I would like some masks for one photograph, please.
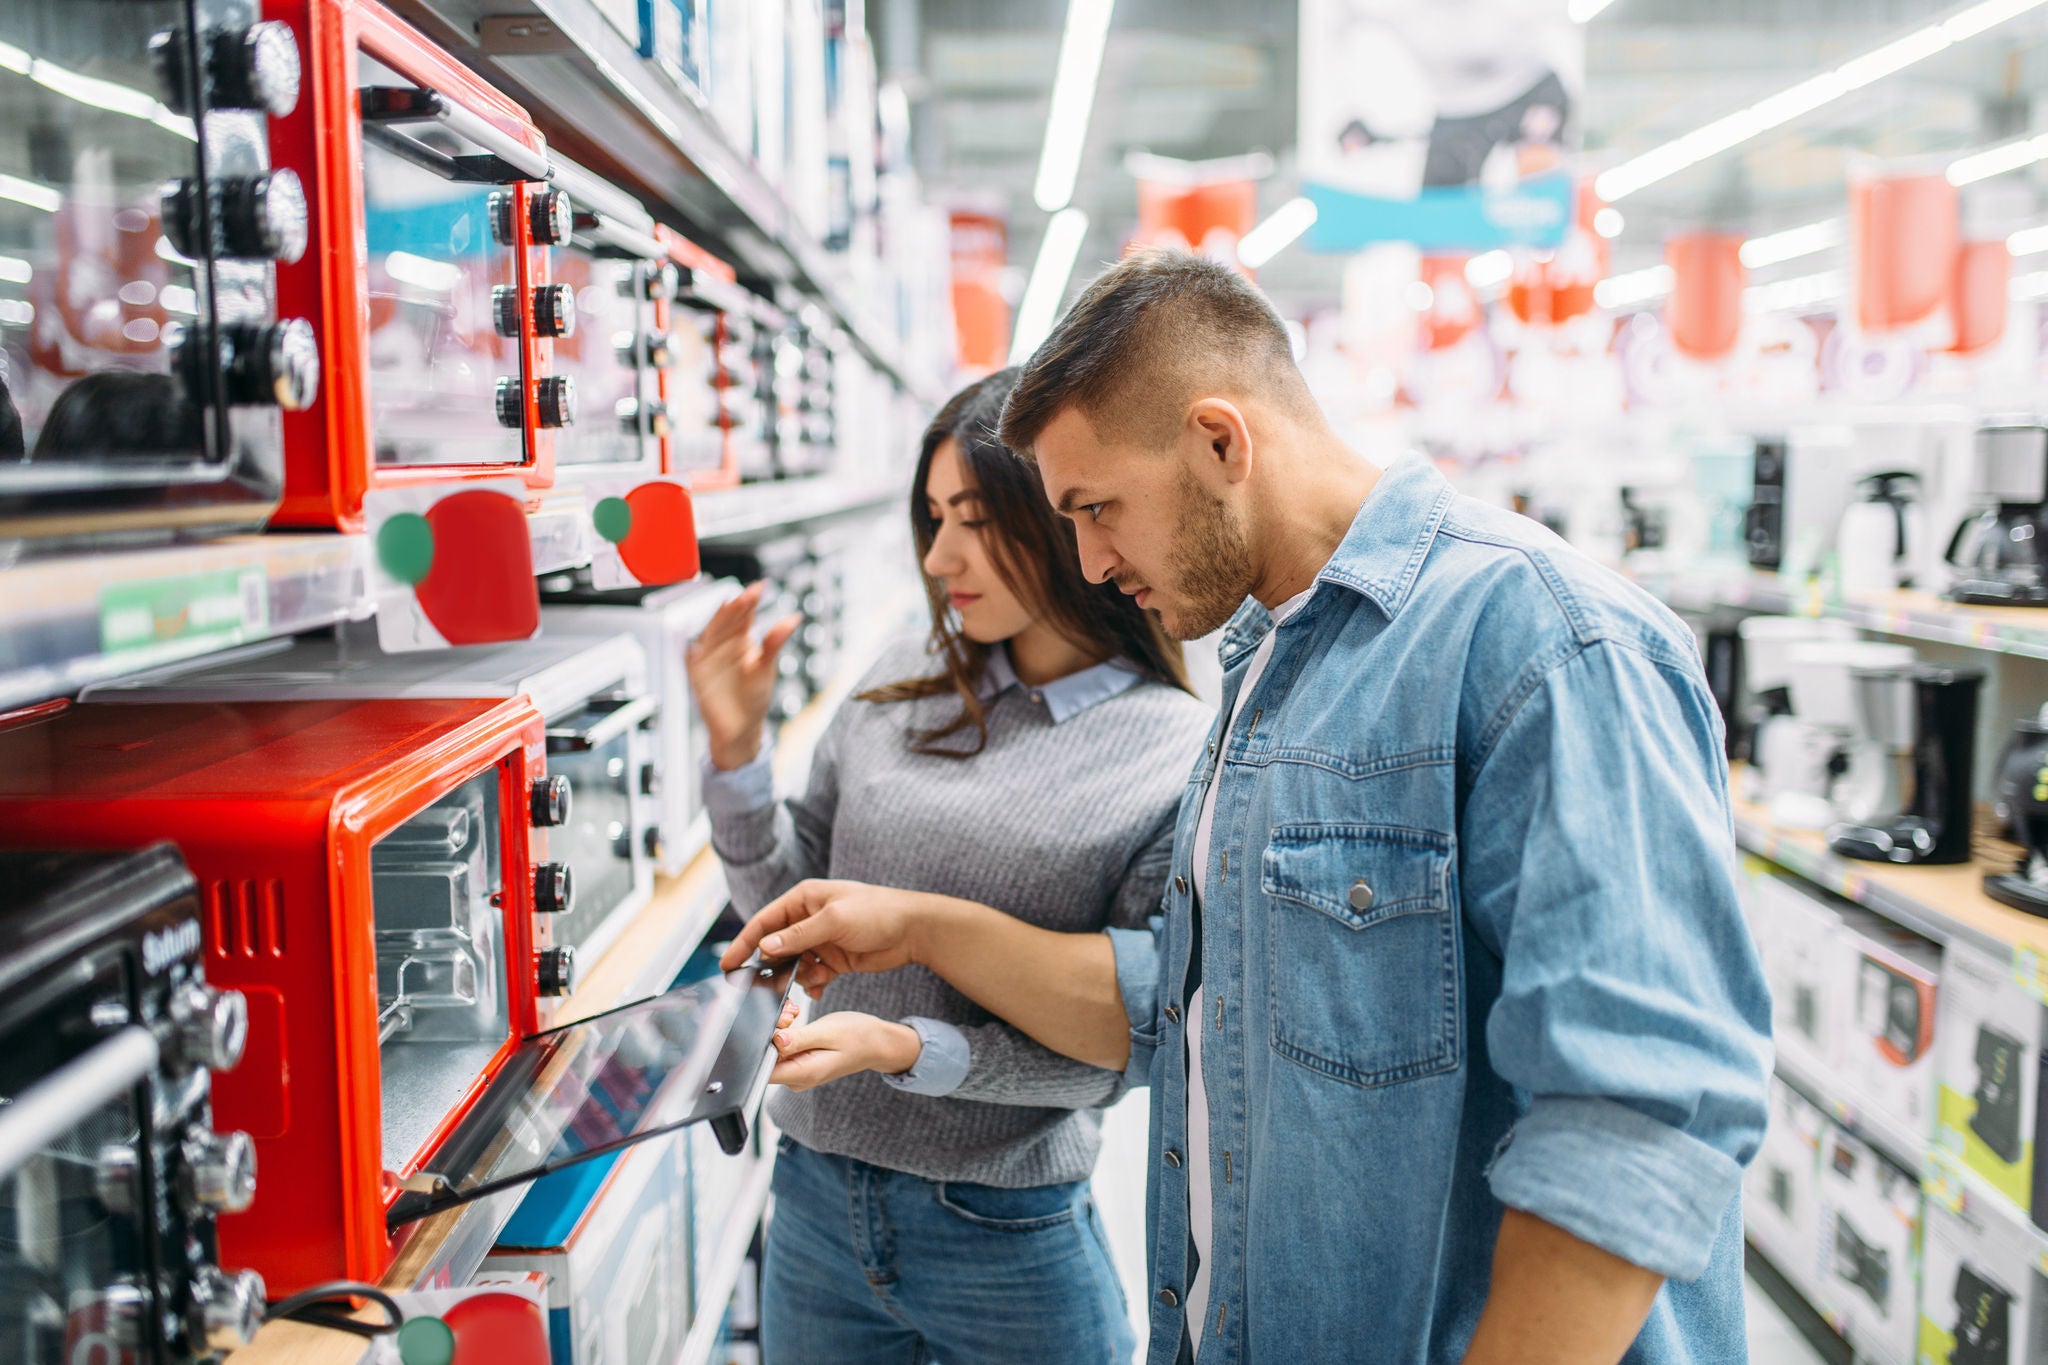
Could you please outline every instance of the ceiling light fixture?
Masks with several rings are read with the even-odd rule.
[[[1840,244],[1846,236],[1846,221],[1840,218],[1833,218],[1747,240],[1740,249],[1740,262],[1748,269],[1763,268],[1823,251]]]
[[[1768,312],[1810,308],[1840,298],[1845,288],[1845,273],[1838,270],[1831,270],[1745,288],[1744,303],[1751,311]]]
[[[1595,284],[1595,301],[1597,306],[1607,309],[1620,309],[1647,302],[1672,292],[1675,276],[1669,265],[1660,265],[1610,277]]]
[[[2007,239],[2007,245],[2011,254],[2016,257],[2048,252],[2048,227],[2035,227],[2014,232]]]
[[[2048,158],[2048,133],[1996,146],[1959,158],[1948,166],[1946,175],[1951,184],[1959,187],[2026,167]]]
[[[1601,198],[1611,204],[1855,91],[2036,8],[2048,0],[1979,0],[1952,13],[1948,18],[1910,32],[1871,51],[1622,163],[1599,176],[1594,187]]]
[[[1284,204],[1245,234],[1238,244],[1238,260],[1248,269],[1259,269],[1303,234],[1317,220],[1318,211],[1314,203],[1305,197],[1297,197]]]
[[[1009,359],[1011,365],[1025,362],[1051,332],[1088,226],[1088,216],[1079,208],[1067,207],[1052,215],[1040,244],[1039,251],[1017,313]]]
[[[0,199],[6,199],[48,212],[54,213],[63,203],[63,197],[59,191],[32,181],[0,172]]]
[[[31,263],[24,259],[0,254],[0,281],[23,284],[27,283],[33,278],[33,269]]]
[[[1596,234],[1605,239],[1612,239],[1620,236],[1625,226],[1624,217],[1619,211],[1611,207],[1602,207],[1594,214],[1593,227]]]
[[[1069,0],[1033,197],[1039,208],[1049,213],[1065,208],[1072,200],[1113,8],[1113,0]]]
[[[1512,256],[1505,249],[1494,249],[1472,257],[1465,265],[1465,278],[1473,289],[1483,290],[1507,283],[1514,273],[1514,262]]]
[[[1586,23],[1606,10],[1615,0],[1569,0],[1568,9],[1568,16],[1571,22]]]

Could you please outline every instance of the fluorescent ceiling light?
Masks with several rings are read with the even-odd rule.
[[[1465,276],[1469,285],[1475,289],[1482,290],[1506,283],[1512,277],[1514,266],[1512,257],[1506,250],[1496,249],[1473,256],[1465,265]]]
[[[463,278],[463,267],[452,263],[436,261],[401,251],[392,251],[385,255],[383,262],[385,271],[393,280],[425,289],[445,292],[453,289]]]
[[[1088,216],[1079,208],[1067,207],[1054,214],[1048,222],[1033,269],[1018,310],[1009,361],[1013,365],[1027,360],[1051,331],[1088,226]]]
[[[82,75],[7,43],[0,43],[0,68],[26,76],[51,91],[84,104],[148,121],[191,141],[196,141],[196,128],[191,119],[176,114],[151,94],[120,83]]]
[[[1611,207],[1603,207],[1596,212],[1593,222],[1594,231],[1602,238],[1612,239],[1621,235],[1625,226],[1624,217],[1619,211]]]
[[[1297,197],[1280,206],[1266,219],[1247,232],[1238,245],[1238,259],[1247,269],[1256,269],[1264,265],[1299,237],[1317,220],[1318,211],[1314,203],[1305,197]]]
[[[54,213],[63,203],[62,195],[56,190],[32,181],[0,173],[0,199],[6,199],[48,212]]]
[[[1674,272],[1668,264],[1613,276],[1598,282],[1595,287],[1595,302],[1601,308],[1616,309],[1648,302],[1669,293],[1674,285]]]
[[[1833,218],[1747,240],[1740,249],[1740,262],[1749,269],[1763,268],[1823,251],[1840,244],[1845,239],[1846,223],[1842,218]]]
[[[1612,4],[1614,0],[1569,0],[1568,15],[1570,21],[1577,23],[1586,23],[1603,12]]]
[[[1950,164],[1947,170],[1947,177],[1950,183],[1959,187],[2002,174],[2021,169],[2048,158],[2048,133],[2004,144],[1962,157]]]
[[[0,254],[0,281],[12,283],[27,283],[32,279],[33,273],[31,263],[24,259]]]
[[[1746,288],[1744,292],[1744,305],[1754,311],[1766,312],[1809,308],[1840,298],[1845,288],[1845,273],[1836,269]]]
[[[2039,271],[2016,277],[2012,281],[2010,287],[2010,295],[2014,300],[2031,301],[2048,297],[2048,271]]]
[[[1072,199],[1113,8],[1113,0],[1069,0],[1065,27],[1060,48],[1034,195],[1037,205],[1047,213],[1063,209]]]
[[[1609,204],[1789,122],[1802,115],[1908,67],[2035,8],[2048,0],[1982,0],[1954,12],[1949,18],[1911,32],[1880,47],[1655,148],[1605,172],[1595,181],[1595,191]]]
[[[2007,237],[2007,243],[2010,253],[2016,257],[2048,252],[2048,227],[2037,227],[2018,231]]]

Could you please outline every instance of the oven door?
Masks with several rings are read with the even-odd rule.
[[[554,284],[537,297],[547,306],[537,314],[537,324],[567,315],[569,324],[552,340],[553,372],[573,382],[579,420],[554,435],[557,483],[578,476],[643,476],[661,473],[661,445],[671,426],[662,399],[662,373],[674,360],[670,338],[655,328],[654,296],[672,275],[653,239],[576,201],[576,232],[569,249],[554,254]]]
[[[747,1122],[773,1068],[772,1034],[794,978],[793,963],[728,973],[528,1038],[494,1078],[485,1093],[410,1179],[387,1217],[392,1230],[444,1209],[471,1202],[697,1122],[710,1121],[729,1155],[743,1149]]]
[[[549,722],[547,736],[549,774],[568,779],[572,792],[569,820],[549,833],[549,859],[572,870],[575,890],[574,909],[552,918],[553,943],[571,945],[586,966],[601,955],[652,891],[652,851],[648,848],[647,804],[637,799],[643,774],[652,762],[651,737],[644,725],[659,709],[656,698],[649,696],[628,700],[595,698],[575,713]]]
[[[152,533],[259,527],[282,492],[280,409],[310,404],[320,376],[312,328],[274,321],[274,260],[303,252],[307,229],[304,193],[291,173],[269,174],[267,119],[297,103],[300,71],[288,32],[259,22],[255,0],[20,0],[0,6],[0,537],[131,538]]]
[[[142,1362],[170,1357],[172,1344],[163,1338],[165,1312],[155,1287],[173,1267],[160,1265],[155,1239],[136,1214],[153,1209],[165,1173],[150,1169],[148,1081],[158,1068],[158,1042],[148,1029],[129,1023],[108,1034],[91,1019],[95,1004],[133,999],[119,967],[110,967],[81,983],[74,974],[35,1002],[11,1001],[0,1018],[0,1357],[15,1365],[69,1365],[78,1361]],[[139,1155],[139,1160],[106,1160],[114,1149]]]

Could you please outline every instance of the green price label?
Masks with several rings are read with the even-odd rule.
[[[266,630],[268,623],[267,583],[261,571],[253,569],[225,569],[112,585],[101,591],[99,606],[101,650],[110,654],[157,650],[187,652],[194,642],[231,643]]]

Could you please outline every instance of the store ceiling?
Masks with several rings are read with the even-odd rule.
[[[1666,232],[1704,224],[1761,234],[1841,212],[1848,158],[1858,152],[1894,157],[1965,151],[2038,127],[2026,92],[2048,87],[2048,7],[1836,102],[1778,131],[1632,196],[1622,204],[1627,226],[1616,248],[1616,270],[1654,263]],[[1275,154],[1277,171],[1261,190],[1261,214],[1295,194],[1296,5],[1225,0],[1118,0],[1075,198],[1092,223],[1072,288],[1116,254],[1135,223],[1135,190],[1123,158],[1132,149],[1195,160],[1262,149]],[[1584,145],[1595,166],[1640,152],[1833,65],[1954,7],[1953,0],[1616,0],[1588,26]],[[1031,196],[1066,0],[868,0],[884,71],[912,93],[919,167],[936,198],[994,207],[1011,223],[1012,262],[1028,268],[1044,221]],[[1261,271],[1261,281],[1289,310],[1305,310],[1336,299],[1339,263],[1294,247]],[[1993,225],[2035,208],[2033,172],[1995,181]],[[1796,274],[1826,263],[1813,258],[1777,267],[1773,274]]]

